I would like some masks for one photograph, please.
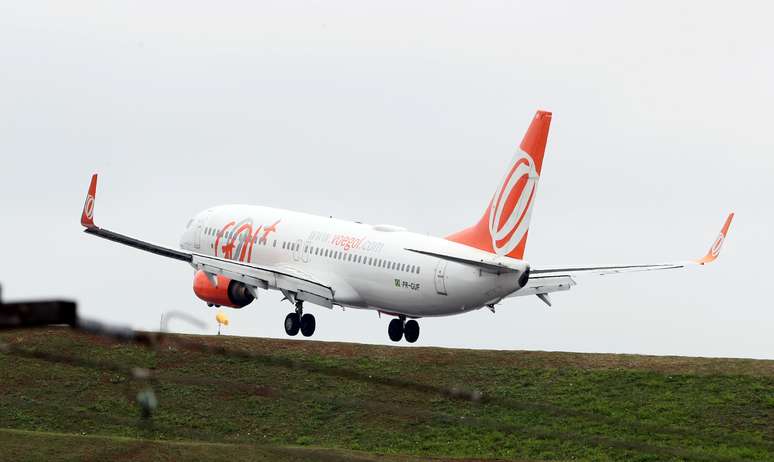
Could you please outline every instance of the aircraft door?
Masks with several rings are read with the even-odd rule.
[[[302,239],[297,239],[293,245],[292,257],[294,261],[298,261],[304,258],[305,251],[304,253],[304,243]]]
[[[307,264],[310,260],[312,250],[311,241],[307,241],[302,244],[303,246],[302,261]]]
[[[200,249],[203,231],[203,225],[201,220],[199,220],[196,224],[196,229],[194,239],[194,248],[196,249]]]
[[[438,264],[435,271],[435,287],[438,294],[443,295],[447,295],[446,286],[446,278],[445,274],[446,270],[447,262],[446,260],[439,260]]]

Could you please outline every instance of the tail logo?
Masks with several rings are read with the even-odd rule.
[[[514,158],[514,162],[498,188],[492,201],[489,214],[489,229],[492,241],[492,247],[497,255],[507,255],[517,247],[527,233],[531,211],[539,178],[534,161],[528,153],[521,151],[520,156]]]
[[[84,206],[84,214],[90,221],[93,217],[95,199],[93,195],[88,195]]]

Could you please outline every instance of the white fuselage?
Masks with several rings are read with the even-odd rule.
[[[419,249],[439,254],[480,252],[467,246],[439,238],[417,234],[389,225],[372,225],[259,206],[227,205],[210,208],[196,215],[189,223],[180,243],[182,249],[197,253],[235,260],[254,265],[289,269],[326,283],[335,289],[334,302],[342,306],[375,310],[412,317],[441,316],[461,313],[495,303],[521,286],[518,281],[523,272],[493,272],[473,266],[415,252],[407,249]],[[529,265],[519,260],[526,272]]]

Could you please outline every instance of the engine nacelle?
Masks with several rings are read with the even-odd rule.
[[[252,302],[254,298],[244,283],[232,280],[226,277],[219,275],[217,277],[217,287],[213,286],[207,276],[203,271],[197,271],[194,278],[193,289],[196,296],[209,304],[225,306],[236,308],[241,308]]]

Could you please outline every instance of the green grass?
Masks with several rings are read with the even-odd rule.
[[[181,460],[392,460],[461,459],[637,461],[690,460],[774,460],[774,361],[534,352],[477,351],[430,348],[400,348],[337,343],[222,337],[174,336],[154,349],[117,344],[60,328],[0,334],[0,341],[10,345],[0,359],[0,459],[17,460]],[[136,395],[151,386],[160,404],[150,420],[141,419]],[[153,382],[132,378],[132,367],[151,369]],[[39,358],[47,354],[88,361],[69,364]],[[211,346],[210,350],[196,351],[181,346],[180,341]],[[248,354],[226,356],[219,354],[220,347]]]

